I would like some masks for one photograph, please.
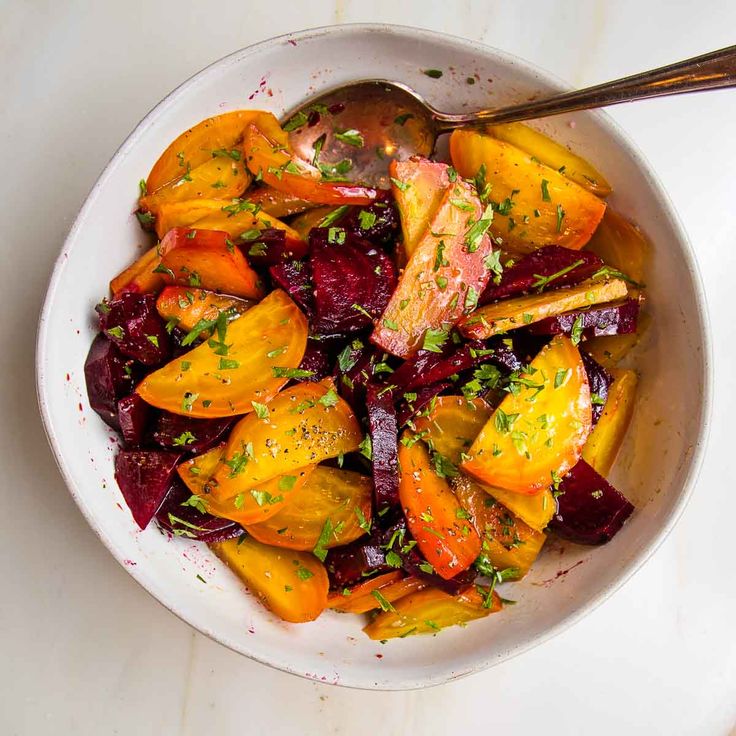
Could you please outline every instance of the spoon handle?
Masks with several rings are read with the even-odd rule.
[[[580,90],[503,108],[483,110],[471,114],[455,115],[437,113],[435,117],[438,128],[443,132],[468,125],[508,123],[612,105],[642,99],[730,87],[736,86],[736,45],[656,69]]]

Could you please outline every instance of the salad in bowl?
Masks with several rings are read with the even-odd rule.
[[[607,480],[636,402],[637,372],[618,367],[641,333],[647,241],[636,227],[605,205],[611,186],[591,164],[532,128],[518,123],[452,133],[447,161],[415,157],[390,162],[390,189],[375,189],[345,180],[349,159],[326,160],[319,142],[310,161],[298,158],[290,148],[288,133],[327,117],[335,139],[347,146],[363,146],[360,130],[341,127],[338,109],[314,109],[280,123],[269,111],[238,110],[207,118],[175,138],[140,184],[138,220],[151,239],[150,249],[111,280],[96,309],[99,328],[84,365],[89,404],[120,435],[114,475],[130,511],[130,523],[146,530],[205,543],[263,605],[288,623],[312,622],[327,610],[363,615],[363,632],[376,641],[426,634],[488,616],[510,605],[511,583],[526,576],[551,534],[587,546],[607,543],[635,511],[625,494]],[[389,126],[412,125],[411,116],[398,116]]]

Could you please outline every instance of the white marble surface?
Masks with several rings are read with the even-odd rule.
[[[622,590],[577,626],[546,645],[483,674],[428,691],[384,694],[339,689],[300,680],[252,663],[195,633],[142,591],[104,549],[83,521],[58,475],[37,416],[32,369],[35,323],[52,263],[76,211],[105,162],[140,117],[176,84],[216,58],[255,41],[291,30],[337,22],[380,21],[422,26],[480,40],[538,63],[579,86],[734,43],[734,0],[636,0],[489,2],[348,1],[291,3],[144,1],[0,0],[0,143],[6,169],[0,180],[2,287],[5,295],[0,321],[5,348],[0,355],[0,469],[4,521],[0,535],[0,734],[319,734],[440,734],[476,730],[509,734],[732,734],[736,732],[736,578],[732,556],[736,510],[733,418],[736,414],[736,327],[729,309],[736,269],[736,90],[642,104],[612,111],[645,152],[664,181],[696,246],[708,294],[715,338],[716,404],[711,442],[696,493],[678,527],[650,561]]]

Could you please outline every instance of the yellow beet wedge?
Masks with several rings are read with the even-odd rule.
[[[383,612],[378,614],[363,630],[372,640],[383,640],[419,634],[435,634],[440,630],[449,626],[462,625],[501,610],[502,606],[499,596],[494,592],[489,596],[481,593],[473,585],[455,597],[435,588],[420,591],[404,597],[392,604],[385,603]]]
[[[568,337],[557,336],[534,358],[527,371],[512,379],[512,390],[496,409],[471,446],[461,466],[463,470],[484,483],[522,494],[536,494],[563,476],[579,460],[592,423],[590,392],[585,370],[579,351]]]
[[[609,389],[608,396],[602,415],[591,433],[583,450],[583,459],[604,477],[608,475],[623,441],[633,413],[637,382],[637,375],[632,370],[614,371],[614,381]]]
[[[485,129],[487,133],[500,140],[513,145],[522,150],[538,161],[560,173],[585,189],[600,197],[607,197],[613,189],[600,172],[587,161],[542,133],[519,122],[489,126]]]
[[[308,326],[305,316],[292,300],[281,290],[276,290],[240,317],[229,324],[210,326],[216,331],[213,337],[147,376],[135,390],[148,404],[178,414],[204,418],[232,416],[253,411],[255,403],[264,403],[271,399],[289,379],[288,370],[297,368],[305,352]]]
[[[246,536],[209,545],[215,554],[239,577],[264,606],[285,621],[299,623],[315,620],[327,606],[328,578],[324,567],[313,554],[277,548],[262,544],[251,537]]]
[[[460,321],[459,328],[462,334],[473,339],[483,339],[534,323],[550,317],[597,304],[609,302],[623,298],[627,295],[627,284],[621,279],[614,278],[600,281],[587,281],[572,287],[504,300],[481,307]]]

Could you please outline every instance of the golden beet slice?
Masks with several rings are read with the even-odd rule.
[[[579,351],[568,337],[557,336],[534,358],[527,371],[515,378],[515,390],[507,395],[496,409],[471,446],[461,468],[483,483],[523,494],[535,494],[557,481],[579,460],[592,423],[590,391],[584,366]]]
[[[250,537],[246,536],[211,544],[211,549],[245,584],[249,590],[267,608],[282,619],[292,623],[300,623],[315,620],[327,606],[328,578],[324,566],[311,554],[272,547],[263,544]]]

